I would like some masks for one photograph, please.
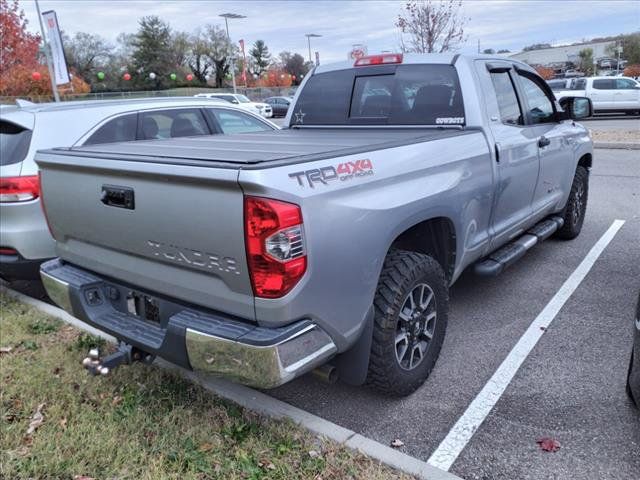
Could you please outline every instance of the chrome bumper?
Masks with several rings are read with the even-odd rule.
[[[213,336],[191,329],[186,330],[186,346],[191,366],[196,370],[226,377],[237,382],[260,388],[271,388],[281,385],[306,372],[325,363],[336,351],[336,346],[328,335],[313,323],[306,328],[275,344],[264,346],[257,346]]]
[[[338,349],[328,334],[315,324],[305,321],[280,329],[271,329],[239,323],[235,320],[216,317],[209,325],[207,314],[189,310],[188,314],[178,313],[171,316],[165,323],[166,327],[150,325],[136,316],[115,309],[108,301],[96,306],[87,303],[86,289],[101,292],[106,301],[106,283],[98,275],[62,263],[57,259],[44,264],[40,271],[43,284],[50,298],[67,312],[85,322],[145,351],[195,370],[225,377],[238,382],[259,388],[273,388],[324,364]],[[221,336],[203,331],[215,324]],[[130,289],[109,282],[109,289],[120,288],[125,291]],[[239,332],[238,327],[242,331],[234,338],[224,338],[231,332]],[[197,321],[189,321],[196,313]],[[184,355],[176,355],[176,351],[183,351]],[[150,333],[155,336],[149,344]],[[183,362],[173,360],[187,357]],[[192,327],[199,324],[200,329]]]

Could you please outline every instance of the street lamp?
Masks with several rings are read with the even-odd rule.
[[[312,63],[313,63],[311,52],[310,39],[313,38],[318,38],[323,36],[318,34],[313,33],[309,33],[304,35],[308,38],[308,44],[309,62]]]
[[[232,13],[225,13],[218,16],[225,18],[225,23],[228,40],[231,46],[231,41],[228,24],[228,19],[239,19],[246,18],[246,16],[238,14]],[[235,58],[233,54],[233,49],[231,55],[231,69],[233,89],[234,94],[237,93],[235,77]]]

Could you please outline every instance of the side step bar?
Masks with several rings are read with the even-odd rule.
[[[555,232],[563,226],[564,222],[562,218],[558,217],[550,217],[537,224],[516,240],[500,248],[484,259],[475,264],[474,270],[477,275],[486,276],[496,276],[525,255],[527,251],[537,244],[547,239]]]

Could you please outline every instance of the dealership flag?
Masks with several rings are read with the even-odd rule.
[[[69,83],[70,79],[68,71],[62,43],[62,40],[55,11],[47,11],[42,14],[49,44],[51,49],[54,74],[56,86]]]

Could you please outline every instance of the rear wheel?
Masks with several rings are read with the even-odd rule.
[[[402,396],[410,394],[423,384],[433,368],[437,359],[445,336],[448,308],[448,288],[442,268],[437,261],[426,255],[393,249],[387,256],[379,282],[374,302],[375,313],[373,339],[367,381],[373,387],[388,394]]]
[[[562,213],[564,222],[563,226],[556,234],[557,237],[564,239],[574,239],[579,235],[584,221],[588,197],[588,184],[589,174],[586,167],[578,166],[574,177],[572,186],[567,203]]]

